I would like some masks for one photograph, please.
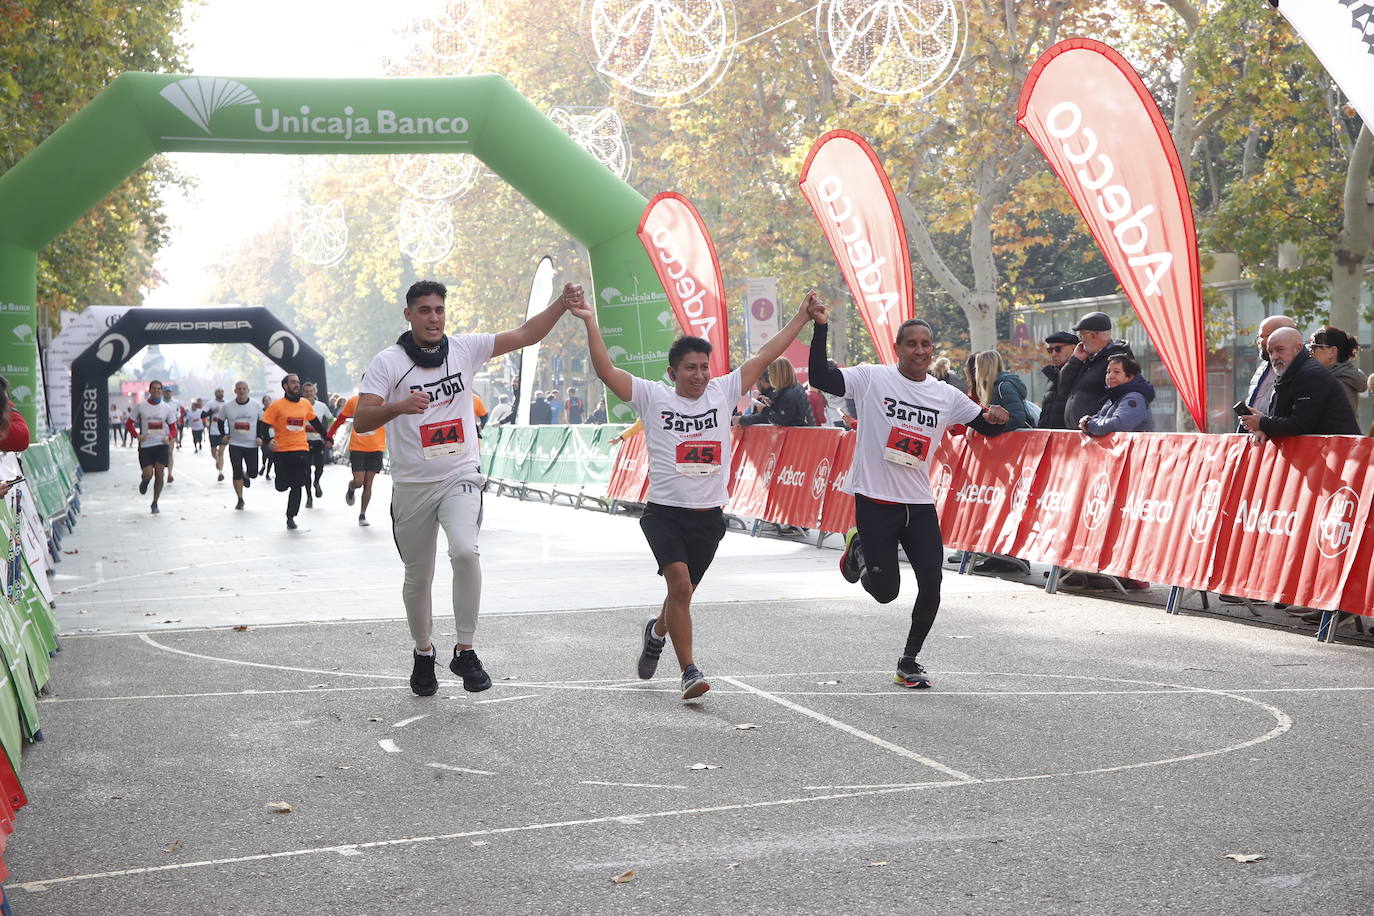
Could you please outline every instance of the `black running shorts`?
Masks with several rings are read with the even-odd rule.
[[[310,459],[313,467],[322,468],[326,463],[326,459],[329,453],[329,448],[327,444],[322,440],[309,440]]]
[[[726,521],[721,508],[699,510],[668,506],[649,502],[640,521],[640,526],[657,561],[660,575],[669,563],[681,562],[687,565],[691,582],[694,586],[700,583],[712,561],[718,546],[726,531]]]
[[[233,480],[254,479],[258,476],[258,464],[259,452],[256,446],[241,446],[229,445],[229,454]]]
[[[277,476],[275,483],[276,490],[283,492],[294,486],[305,487],[310,485],[311,460],[309,450],[272,452],[272,461],[275,467]]]
[[[351,471],[358,472],[367,472],[380,473],[383,469],[383,451],[365,451],[349,450]]]
[[[139,468],[150,467],[156,465],[168,466],[169,460],[168,445],[164,444],[138,448]]]

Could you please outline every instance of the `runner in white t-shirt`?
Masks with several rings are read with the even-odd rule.
[[[215,390],[214,400],[206,405],[204,412],[207,426],[208,441],[211,454],[215,461],[219,482],[224,481],[223,466],[225,451],[228,439],[227,431],[220,413],[225,406],[224,391],[221,387]]]
[[[481,573],[477,543],[484,479],[481,475],[471,386],[474,375],[487,360],[543,340],[566,310],[583,304],[583,288],[570,282],[548,307],[516,329],[496,334],[445,334],[445,286],[432,281],[420,281],[407,290],[404,315],[411,329],[373,359],[362,381],[354,418],[354,432],[366,434],[386,424],[391,459],[393,536],[405,568],[402,596],[415,646],[410,686],[416,695],[431,696],[438,690],[432,632],[431,591],[439,527],[445,529],[453,573],[453,602],[456,643],[450,669],[461,677],[465,691],[487,690],[492,683],[473,647],[480,599]]]
[[[809,357],[809,384],[824,392],[850,398],[856,403],[858,424],[854,457],[844,490],[855,495],[856,527],[848,533],[840,565],[842,574],[850,582],[858,581],[880,604],[896,600],[900,590],[899,543],[916,573],[918,590],[907,640],[893,680],[904,687],[930,688],[930,677],[917,658],[939,610],[943,545],[929,478],[929,463],[949,425],[964,424],[986,435],[999,435],[1009,416],[1000,405],[984,409],[955,388],[926,373],[934,354],[933,330],[925,320],[911,319],[900,325],[896,337],[897,365],[889,366],[865,365],[841,369],[829,367],[827,359],[827,309],[818,314]]]
[[[581,305],[571,310],[586,323],[590,356],[598,376],[617,397],[632,404],[643,422],[649,461],[649,499],[640,524],[668,590],[659,616],[647,620],[640,633],[639,678],[652,679],[665,642],[670,636],[682,673],[682,700],[695,699],[711,689],[693,657],[691,599],[710,564],[727,527],[722,509],[728,500],[727,481],[731,466],[731,411],[742,395],[748,392],[770,363],[781,356],[816,310],[824,310],[814,292],[809,292],[797,314],[748,361],[723,378],[712,378],[709,363],[711,343],[699,337],[683,336],[670,347],[668,374],[674,387],[638,378],[612,364],[591,305]]]
[[[237,497],[236,510],[245,509],[244,491],[258,475],[259,451],[264,443],[265,424],[261,422],[264,407],[260,402],[249,397],[249,385],[241,379],[234,386],[235,399],[218,407],[215,416],[227,431],[225,438],[230,455],[232,482]]]
[[[170,470],[170,444],[176,433],[177,415],[174,407],[163,398],[164,386],[158,379],[149,383],[145,400],[131,406],[126,426],[137,441],[141,478],[139,486],[139,494],[146,494],[151,479],[154,487],[150,513],[159,514],[158,501],[164,485],[164,472]]]

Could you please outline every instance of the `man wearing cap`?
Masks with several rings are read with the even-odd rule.
[[[1067,331],[1060,331],[1052,334],[1044,339],[1046,353],[1050,360],[1050,364],[1042,367],[1042,372],[1048,380],[1048,387],[1042,401],[1039,427],[1047,429],[1066,429],[1065,412],[1067,397],[1061,386],[1061,371],[1080,339],[1076,335]]]
[[[1112,319],[1103,312],[1093,312],[1084,316],[1072,329],[1078,333],[1079,340],[1070,357],[1060,370],[1058,391],[1066,398],[1064,420],[1067,427],[1076,428],[1082,417],[1094,415],[1107,399],[1108,391],[1106,381],[1107,361],[1112,355],[1121,354],[1134,357],[1125,340],[1114,340],[1111,335]]]

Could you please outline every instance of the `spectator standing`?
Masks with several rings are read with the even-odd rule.
[[[1073,328],[1080,338],[1070,357],[1060,370],[1059,390],[1066,397],[1065,422],[1076,427],[1082,417],[1094,415],[1107,399],[1107,387],[1105,379],[1108,359],[1117,354],[1133,355],[1124,340],[1112,339],[1112,319],[1103,312],[1093,312],[1084,316]]]
[[[1269,361],[1276,375],[1273,395],[1267,414],[1255,411],[1241,418],[1241,425],[1260,440],[1296,435],[1359,435],[1357,420],[1340,382],[1308,353],[1303,344],[1302,336],[1295,328],[1281,327],[1268,336]]]
[[[1005,426],[1005,432],[1031,427],[1026,404],[1027,389],[1022,379],[1016,374],[1006,371],[1002,358],[995,350],[986,350],[975,354],[970,397],[983,407],[1000,406],[1006,409],[1009,418]]]
[[[1329,371],[1341,383],[1353,411],[1358,413],[1359,396],[1367,387],[1367,377],[1359,370],[1354,357],[1358,350],[1358,342],[1340,329],[1327,326],[1314,333],[1309,344],[1311,356]]]
[[[1043,366],[1041,371],[1049,383],[1041,405],[1040,429],[1069,429],[1065,419],[1065,410],[1067,398],[1061,387],[1061,370],[1070,358],[1073,351],[1079,342],[1078,336],[1068,331],[1059,331],[1044,338],[1045,350],[1050,361],[1049,365]]]
[[[551,409],[544,397],[544,391],[536,390],[530,405],[529,420],[530,425],[545,425],[553,422]]]
[[[567,421],[570,424],[582,424],[585,419],[585,405],[583,401],[578,395],[576,389],[568,387],[565,405]]]
[[[1108,389],[1107,400],[1093,416],[1081,418],[1079,425],[1080,430],[1090,436],[1099,437],[1115,432],[1147,432],[1155,430],[1149,405],[1155,398],[1155,389],[1141,375],[1141,366],[1129,356],[1119,354],[1109,358],[1105,378]]]
[[[514,415],[509,396],[504,394],[498,396],[498,403],[490,410],[487,421],[490,425],[497,426],[511,421]]]
[[[1296,328],[1295,321],[1283,315],[1273,315],[1262,320],[1258,326],[1255,339],[1260,361],[1248,384],[1245,402],[1252,410],[1262,411],[1267,410],[1271,400],[1277,375],[1271,366],[1267,343],[1270,335],[1280,328]],[[1243,423],[1237,426],[1237,432],[1248,432]]]
[[[556,391],[549,391],[545,398],[550,419],[547,421],[552,424],[560,424],[563,422],[562,417],[563,406]]]
[[[758,400],[762,406],[755,413],[738,418],[736,425],[757,425],[764,424],[795,427],[811,425],[812,413],[810,402],[805,392],[797,381],[794,367],[786,357],[775,359],[769,366],[761,379],[766,387]]]
[[[589,418],[589,423],[600,425],[606,423],[608,418],[604,400],[598,402],[597,406],[592,412]]]

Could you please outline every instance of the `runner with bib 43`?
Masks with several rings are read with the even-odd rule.
[[[897,366],[866,365],[831,369],[827,357],[828,309],[819,307],[808,362],[810,385],[824,392],[854,399],[858,422],[854,457],[844,489],[855,496],[856,527],[848,532],[840,566],[844,579],[861,584],[881,604],[897,599],[901,582],[897,550],[899,543],[916,573],[918,592],[904,651],[898,662],[894,682],[904,687],[929,688],[932,680],[917,658],[939,610],[942,573],[943,544],[929,478],[929,463],[949,425],[963,424],[990,437],[1004,432],[1009,413],[999,405],[984,409],[957,389],[927,374],[934,352],[933,328],[922,319],[911,319],[900,325],[896,337]]]

